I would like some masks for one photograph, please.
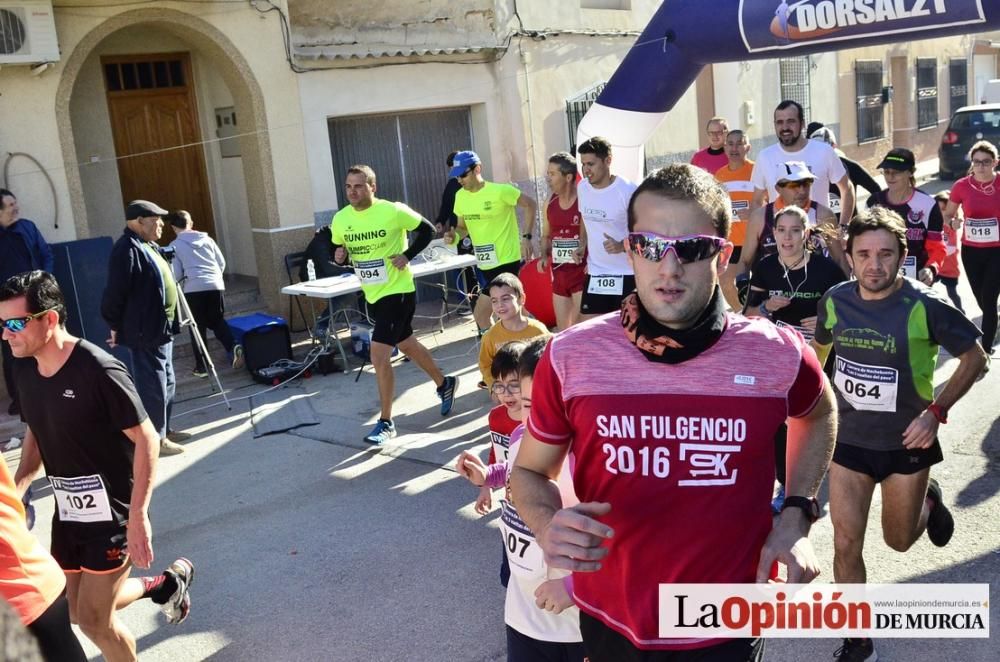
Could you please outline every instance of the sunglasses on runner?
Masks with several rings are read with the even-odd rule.
[[[655,263],[662,261],[669,250],[673,250],[678,261],[682,264],[687,264],[711,258],[720,252],[726,242],[724,238],[713,235],[691,235],[673,238],[647,232],[633,232],[628,234],[627,239],[630,249],[633,254]]]
[[[14,318],[6,320],[0,320],[0,326],[14,333],[17,333],[23,331],[29,322],[42,316],[51,311],[56,309],[51,308],[37,313],[20,318]]]

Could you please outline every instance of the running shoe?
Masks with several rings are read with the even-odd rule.
[[[834,658],[837,662],[875,662],[879,659],[874,647],[873,642],[870,638],[856,639],[844,638],[842,647],[835,651]]]
[[[396,430],[393,422],[379,419],[369,434],[364,437],[364,441],[376,445],[382,445],[396,435]]]
[[[453,376],[446,376],[442,385],[437,388],[437,394],[441,399],[440,414],[444,416],[448,415],[452,409],[454,402],[455,393],[457,386],[457,378]]]
[[[164,456],[177,455],[185,452],[187,448],[168,439],[161,439],[160,444],[160,456]]]
[[[486,390],[489,388],[486,382],[481,380],[477,384],[477,388],[481,390]]]
[[[939,547],[947,545],[954,533],[954,521],[950,512],[943,502],[942,491],[938,482],[933,478],[929,478],[927,496],[933,503],[927,521],[926,530],[928,537],[933,544]]]
[[[777,493],[773,498],[771,502],[771,507],[773,515],[780,515],[785,499],[785,485],[779,485],[779,489]]]
[[[190,600],[189,591],[194,579],[195,572],[193,563],[187,559],[182,557],[174,561],[164,572],[175,580],[177,588],[167,601],[161,608],[171,624],[180,624],[186,619],[190,611]]]
[[[236,344],[233,348],[232,362],[231,364],[233,369],[240,369],[244,367],[245,363],[245,354],[243,346],[240,344]]]
[[[196,368],[191,372],[192,376],[199,378],[207,378],[209,375],[207,371],[203,368]]]
[[[187,432],[173,430],[169,430],[167,434],[167,438],[171,441],[178,442],[182,442],[191,439],[192,434]]]

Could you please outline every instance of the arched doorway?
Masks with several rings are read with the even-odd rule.
[[[268,132],[254,129],[266,126],[263,93],[248,63],[229,38],[205,20],[178,11],[162,9],[139,9],[111,17],[89,32],[66,58],[56,97],[57,118],[65,163],[79,165],[66,171],[78,238],[119,234],[122,224],[122,199],[142,189],[145,176],[149,190],[157,190],[157,167],[135,168],[134,156],[127,168],[120,158],[124,150],[115,123],[121,121],[111,96],[124,91],[126,75],[136,77],[128,84],[132,107],[143,95],[180,98],[169,86],[178,81],[184,83],[182,92],[190,99],[193,132],[187,137],[196,147],[160,153],[155,149],[141,157],[146,164],[161,162],[166,169],[176,170],[180,152],[188,153],[188,163],[203,167],[204,198],[208,207],[201,215],[207,230],[212,228],[223,249],[233,258],[232,271],[255,276],[272,268],[270,255],[257,255],[251,229],[278,226],[278,217]],[[236,117],[242,127],[224,155],[217,139],[216,113]],[[116,68],[118,90],[109,82],[112,68]],[[164,125],[179,124],[169,117]],[[156,72],[165,68],[165,77]]]

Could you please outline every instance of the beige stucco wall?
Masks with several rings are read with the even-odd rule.
[[[971,70],[971,49],[976,35],[939,38],[838,51],[838,78],[839,106],[842,119],[840,141],[843,150],[872,171],[885,153],[894,146],[902,146],[913,150],[918,160],[935,158],[942,132],[950,117],[949,62],[950,58],[968,58]],[[894,100],[885,106],[885,139],[858,144],[857,135],[856,80],[854,69],[856,60],[877,60],[883,63],[883,83],[894,87]],[[916,80],[916,58],[937,58],[938,106],[938,124],[934,128],[917,129]],[[894,80],[892,63],[895,58],[907,58],[905,80]]]
[[[56,241],[107,232],[123,212],[111,202],[120,199],[113,165],[88,171],[75,165],[95,154],[104,158],[110,129],[88,113],[107,115],[100,75],[92,66],[94,53],[115,45],[114,32],[122,30],[120,48],[156,51],[167,45],[182,45],[193,53],[203,132],[214,127],[214,106],[232,101],[249,134],[240,138],[244,153],[243,164],[216,163],[212,147],[206,147],[216,215],[242,219],[244,226],[229,225],[230,252],[253,262],[240,271],[259,271],[261,290],[273,311],[280,307],[279,289],[284,269],[271,250],[254,252],[250,246],[275,244],[273,231],[311,223],[312,205],[298,95],[298,77],[288,68],[277,13],[261,15],[248,4],[209,4],[160,2],[152,6],[75,6],[56,8],[55,17],[63,59],[37,79],[23,67],[0,68],[0,117],[0,144],[4,150],[27,150],[42,161],[55,177],[61,213],[60,232],[42,230]],[[28,215],[43,218],[48,194],[40,177],[20,173],[10,184],[19,188]],[[81,136],[75,123],[87,118],[98,136]],[[144,40],[151,40],[148,47],[128,35],[140,23]],[[77,76],[85,95],[70,105]],[[243,195],[237,181],[242,172],[251,184]],[[84,186],[101,192],[100,199],[83,195]]]

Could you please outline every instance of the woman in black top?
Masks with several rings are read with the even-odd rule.
[[[774,230],[777,252],[761,259],[753,271],[745,314],[749,316],[765,316],[781,325],[793,326],[810,341],[815,330],[818,303],[823,294],[832,286],[848,278],[835,262],[820,253],[810,250],[808,219],[805,211],[793,205],[782,209],[775,218]]]
[[[752,272],[745,314],[749,316],[765,316],[777,324],[795,327],[807,340],[812,340],[815,330],[819,300],[829,288],[848,278],[837,264],[819,252],[810,249],[808,217],[804,210],[796,206],[788,206],[779,211],[773,221],[777,252],[762,258]],[[779,513],[784,500],[785,458],[787,439],[787,428],[783,424],[775,436],[775,463],[776,475],[780,488],[772,501],[772,509],[775,514]],[[836,361],[827,361],[828,370]]]

